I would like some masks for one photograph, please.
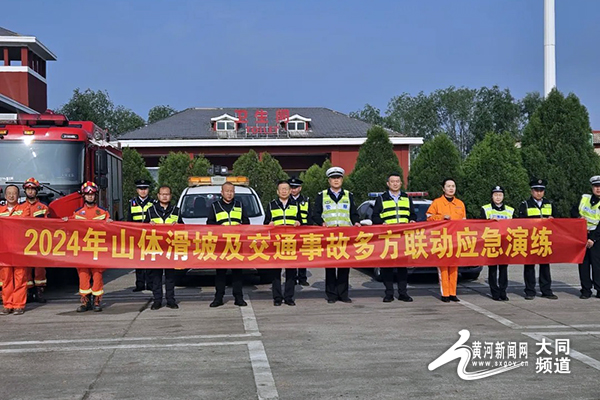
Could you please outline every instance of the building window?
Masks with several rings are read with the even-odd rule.
[[[290,131],[305,131],[306,129],[306,123],[303,121],[291,121],[287,123],[287,130]]]
[[[231,131],[236,129],[235,124],[235,122],[231,121],[217,121],[216,124],[216,130],[219,131]]]

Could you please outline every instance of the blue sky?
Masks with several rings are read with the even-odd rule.
[[[323,0],[269,1],[52,1],[3,1],[1,26],[22,34],[36,35],[59,59],[49,65],[49,106],[55,108],[66,102],[76,87],[107,90],[115,103],[130,108],[146,119],[149,108],[166,103],[177,109],[192,107],[268,107],[321,106],[347,113],[362,108],[366,102],[384,110],[391,97],[404,93],[428,92],[453,85],[475,88],[496,85],[509,88],[517,99],[531,91],[543,92],[543,0],[463,0],[327,1]],[[557,84],[560,91],[576,93],[590,113],[592,129],[600,129],[600,23],[600,0],[556,0]]]

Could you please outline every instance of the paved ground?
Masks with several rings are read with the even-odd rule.
[[[599,399],[598,380],[600,373],[600,299],[579,300],[577,271],[574,265],[553,266],[554,289],[560,300],[537,299],[526,302],[522,296],[522,267],[511,267],[510,302],[496,302],[489,298],[483,272],[479,280],[459,283],[460,303],[445,304],[439,301],[436,279],[411,280],[410,293],[416,300],[412,303],[382,303],[382,286],[363,271],[351,270],[353,304],[329,304],[324,299],[323,271],[315,270],[309,280],[313,286],[299,289],[296,307],[273,307],[268,285],[253,285],[250,280],[245,288],[250,307],[236,308],[230,296],[226,305],[217,309],[208,308],[215,289],[206,280],[195,286],[176,288],[181,309],[149,311],[149,293],[131,293],[134,275],[126,271],[108,272],[104,312],[76,314],[75,286],[51,290],[47,305],[29,307],[23,316],[0,317],[0,399],[268,399],[394,399],[399,398],[490,399],[516,397],[527,399]],[[469,329],[471,337],[467,342],[527,342],[529,365],[480,380],[463,381],[457,374],[457,359],[429,372],[428,365],[455,343],[462,329]],[[545,338],[553,343],[555,339],[570,339],[570,374],[536,373],[537,343]],[[486,369],[470,365],[466,369],[471,372]]]

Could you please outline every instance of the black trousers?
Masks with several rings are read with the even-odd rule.
[[[540,264],[539,273],[539,285],[542,295],[548,296],[553,294],[551,287],[552,279],[551,281],[550,264]],[[527,295],[534,296],[536,295],[535,284],[535,265],[524,265],[524,271],[525,293]]]
[[[492,266],[488,266],[488,281],[492,297],[496,299],[497,298],[506,297],[506,292],[508,285],[508,265],[500,265],[498,266],[494,265]]]
[[[350,268],[326,268],[325,281],[326,291],[326,295],[328,300],[346,300],[350,297],[348,295],[349,287],[349,276]]]
[[[148,271],[152,280],[152,289],[154,301],[161,302],[163,297],[163,270],[164,274],[165,296],[168,304],[175,303],[175,288],[174,279],[175,273],[174,269],[149,269]]]
[[[272,289],[273,299],[277,301],[288,300],[293,300],[295,289],[296,278],[297,270],[294,268],[285,268],[285,292],[282,292],[281,278],[282,274],[282,268],[276,268],[271,270],[272,276]]]
[[[135,271],[136,277],[135,286],[137,289],[141,289],[143,290],[147,289],[151,289],[153,284],[150,272],[151,272],[151,269],[136,269]]]
[[[385,289],[385,297],[393,297],[394,293],[394,288],[393,284],[394,280],[394,268],[381,268],[381,276]],[[399,296],[407,296],[407,281],[408,273],[407,268],[397,268],[398,288],[398,292]]]
[[[233,295],[235,300],[243,300],[243,290],[242,292],[243,280],[242,282],[243,276],[242,269],[232,269],[232,287]],[[222,301],[225,293],[226,283],[226,275],[227,269],[216,269],[215,285],[216,289],[215,299]]]
[[[600,245],[595,244],[591,248],[586,250],[585,256],[582,264],[579,264],[579,274],[582,288],[581,293],[590,297],[592,293],[592,287],[598,291],[600,291]]]
[[[298,268],[296,278],[299,283],[303,282],[307,282],[307,269],[305,268]],[[287,281],[287,278],[286,279]]]

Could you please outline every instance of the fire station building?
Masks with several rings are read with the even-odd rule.
[[[334,165],[342,167],[349,173],[353,170],[360,146],[365,142],[368,131],[372,125],[327,108],[308,107],[304,108],[190,108],[165,119],[125,134],[118,139],[121,146],[135,148],[144,158],[149,169],[157,168],[160,158],[171,152],[187,152],[191,156],[202,154],[214,165],[224,165],[231,169],[236,158],[252,149],[260,154],[266,152],[275,157],[288,174],[296,175],[304,171],[314,164],[321,164],[328,158]],[[410,166],[410,149],[423,143],[422,138],[405,136],[397,132],[387,131],[404,172],[405,183]]]

